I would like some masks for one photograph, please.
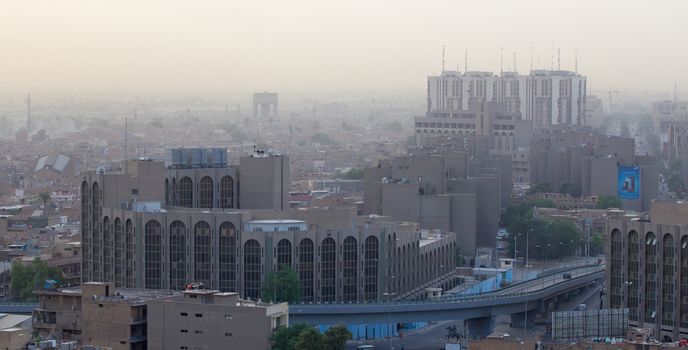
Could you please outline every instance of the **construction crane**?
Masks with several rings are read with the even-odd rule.
[[[613,95],[615,94],[618,95],[619,93],[619,91],[618,90],[614,90],[610,87],[611,88],[607,91],[608,95],[608,112],[611,112],[612,106]]]

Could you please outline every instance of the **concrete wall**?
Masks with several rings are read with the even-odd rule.
[[[227,305],[189,303],[170,301],[150,301],[148,308],[148,349],[153,350],[177,349],[181,346],[186,346],[190,349],[200,348],[209,350],[216,349],[246,349],[267,350],[271,348],[268,338],[272,331],[271,326],[271,320],[267,317],[265,308],[249,307],[234,307]]]
[[[288,203],[289,181],[289,157],[282,155],[277,156],[257,157],[243,157],[240,159],[239,170],[240,181],[239,189],[240,207],[243,209],[272,209],[285,210],[289,208]]]

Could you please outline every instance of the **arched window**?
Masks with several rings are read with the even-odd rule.
[[[663,285],[662,289],[664,292],[662,296],[662,325],[670,326],[674,326],[674,307],[675,307],[673,299],[674,295],[674,282],[676,277],[674,273],[675,263],[676,265],[674,250],[675,248],[673,236],[670,234],[665,234],[663,240],[663,252],[662,257],[663,261],[662,276]]]
[[[260,298],[262,281],[261,264],[262,256],[260,243],[253,239],[249,239],[244,245],[244,297],[254,299]]]
[[[645,239],[645,288],[644,295],[645,299],[644,322],[655,323],[656,312],[657,294],[657,238],[653,232],[647,232]]]
[[[109,282],[113,282],[112,269],[112,242],[112,232],[109,217],[105,216],[103,220],[103,271],[104,275],[103,280]]]
[[[91,219],[91,208],[90,187],[86,181],[83,181],[81,188],[81,207],[82,213],[81,218],[82,250],[82,275],[83,281],[92,281],[90,266],[92,259],[91,255],[92,249],[92,233],[93,231]]]
[[[129,288],[136,288],[135,267],[135,241],[133,224],[131,219],[127,219],[125,224],[126,254],[126,278],[126,286]]]
[[[183,222],[176,220],[170,225],[169,240],[169,277],[170,289],[177,290],[182,290],[189,281],[186,276],[187,261],[186,256],[186,228]]]
[[[610,279],[611,288],[610,301],[610,308],[622,308],[623,303],[622,302],[623,294],[622,290],[623,286],[622,276],[623,256],[623,239],[621,233],[618,229],[614,229],[611,234],[611,261],[610,272],[611,270]]]
[[[321,248],[321,298],[323,302],[331,302],[335,301],[336,295],[336,241],[332,238],[328,237],[322,241]]]
[[[144,265],[145,289],[162,289],[162,243],[161,226],[159,222],[155,220],[150,220],[145,224],[144,233],[144,247],[145,251],[144,258]]]
[[[223,176],[220,181],[220,191],[219,195],[220,201],[220,208],[234,208],[234,179],[230,176]]]
[[[679,319],[681,329],[682,328],[688,328],[688,236],[684,236],[681,238],[680,255],[680,260],[681,258],[680,267],[681,274],[680,297],[680,310],[681,316]]]
[[[200,180],[199,189],[199,208],[213,208],[213,181],[210,177],[206,176]]]
[[[314,301],[314,272],[313,268],[314,250],[314,244],[312,240],[308,238],[303,238],[299,244],[299,280],[301,284],[302,294],[302,301],[307,302]]]
[[[292,260],[292,256],[291,251],[292,246],[290,241],[286,239],[279,240],[277,247],[277,265],[276,270],[278,271],[286,267],[291,267]]]
[[[357,248],[357,242],[355,238],[350,236],[344,240],[343,247],[343,292],[342,296],[344,302],[352,302],[357,300],[357,258],[358,253]]]
[[[208,223],[200,220],[195,226],[194,231],[194,282],[203,282],[207,287],[211,287],[210,275],[211,271],[210,266],[211,244],[211,238],[210,227]]]
[[[102,211],[101,203],[101,199],[99,186],[96,181],[92,186],[92,217],[91,222],[93,223],[92,238],[92,280],[95,281],[102,281],[102,232],[101,209]]]
[[[179,187],[178,194],[179,198],[178,202],[180,207],[193,207],[193,184],[192,180],[188,177],[182,177],[179,182]]]
[[[165,203],[166,205],[170,205],[170,195],[171,193],[170,188],[170,184],[169,179],[166,178],[165,181]]]
[[[124,253],[125,255],[124,231],[121,219],[117,217],[114,222],[114,236],[115,244],[114,248],[115,278],[115,287],[125,287],[124,273],[125,265]]]
[[[631,320],[638,321],[639,309],[638,311],[639,301],[639,297],[638,293],[640,289],[639,268],[640,270],[640,245],[639,236],[636,231],[632,230],[628,236],[628,266],[627,275],[628,281],[618,281],[626,288],[627,294],[626,307],[629,308],[629,319]],[[619,275],[616,280],[621,278]]]
[[[364,253],[364,300],[376,300],[378,296],[378,270],[379,244],[378,239],[374,236],[370,236],[365,240]]]
[[[177,195],[177,183],[176,178],[173,177],[172,180],[170,191],[170,200],[169,204],[175,206],[179,205],[178,204]]]
[[[236,292],[236,249],[236,229],[233,223],[229,222],[224,222],[219,229],[219,289],[224,292]]]

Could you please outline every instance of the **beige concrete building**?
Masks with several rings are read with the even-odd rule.
[[[618,170],[622,167],[639,167],[640,175],[640,190],[639,199],[622,201],[623,208],[640,211],[649,210],[651,201],[657,197],[658,187],[658,178],[657,159],[650,156],[635,156],[635,139],[603,135],[586,128],[577,129],[564,128],[544,131],[533,136],[530,148],[530,184],[549,183],[553,191],[557,191],[566,184],[577,189],[583,197],[609,195],[618,196]]]
[[[240,293],[243,298],[259,299],[265,279],[271,272],[287,266],[298,273],[305,302],[335,302],[372,301],[382,299],[383,293],[394,292],[400,295],[422,284],[429,283],[451,272],[454,265],[455,234],[446,230],[424,231],[416,224],[386,217],[367,216],[356,217],[356,208],[309,210],[282,210],[287,198],[288,160],[282,156],[261,154],[243,159],[238,167],[215,162],[194,161],[169,163],[164,167],[160,162],[130,161],[121,173],[91,172],[83,176],[82,193],[83,281],[112,281],[116,287],[181,290],[190,282],[201,282],[210,289]],[[199,152],[210,156],[213,152]]]
[[[239,299],[238,294],[213,290],[186,290],[181,296],[166,300],[154,300],[148,302],[148,350],[182,349],[204,349],[208,350],[217,349],[270,349],[271,345],[268,338],[278,326],[288,326],[288,307],[287,303],[277,304],[270,304]]]
[[[389,216],[394,220],[419,222],[421,228],[455,232],[457,244],[465,256],[473,256],[477,247],[495,248],[499,219],[500,207],[507,204],[511,191],[510,158],[485,158],[472,160],[463,152],[438,151],[395,158],[381,162],[378,167],[364,169],[364,213]]]
[[[108,348],[115,350],[142,350],[147,349],[147,336],[146,332],[147,312],[147,301],[152,300],[164,300],[173,296],[171,291],[160,291],[125,289],[115,289],[111,283],[84,283],[79,287],[75,287],[52,290],[37,290],[33,292],[38,298],[38,306],[33,313],[33,324],[34,332],[41,338],[53,337],[59,341],[78,341],[83,345],[89,345]]]
[[[673,341],[688,337],[688,262],[688,203],[669,201],[653,201],[649,215],[633,215],[618,212],[608,218],[606,231],[608,235],[607,253],[608,261],[606,285],[606,305],[611,308],[626,308],[630,309],[629,320],[631,326],[652,329],[656,339],[663,341]]]

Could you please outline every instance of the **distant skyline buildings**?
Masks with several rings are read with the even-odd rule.
[[[575,72],[563,70],[534,70],[527,74],[520,74],[516,72],[502,72],[498,75],[490,72],[472,71],[461,72],[455,71],[445,71],[438,75],[428,77],[427,94],[427,116],[451,115],[474,109],[480,102],[501,102],[505,104],[507,112],[520,113],[521,119],[533,121],[534,128],[538,129],[556,125],[585,125],[585,117],[587,86],[587,78]]]

